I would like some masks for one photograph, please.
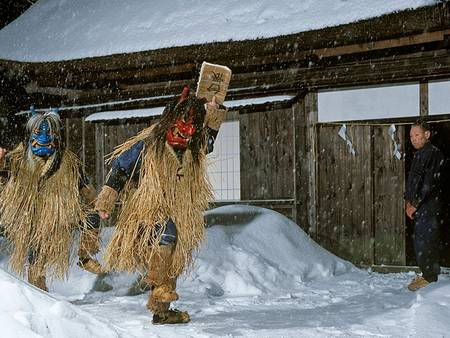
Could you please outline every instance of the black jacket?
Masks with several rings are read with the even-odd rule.
[[[444,156],[440,150],[429,142],[427,142],[424,146],[415,153],[408,176],[406,184],[406,192],[405,197],[412,205],[418,209],[430,203],[439,203],[442,192],[442,177],[445,160]]]

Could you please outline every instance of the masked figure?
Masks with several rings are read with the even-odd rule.
[[[46,272],[52,277],[65,278],[69,267],[71,246],[75,229],[81,230],[81,235],[78,264],[90,272],[99,273],[101,269],[97,261],[92,257],[98,250],[98,234],[99,218],[97,214],[89,211],[89,205],[95,198],[95,191],[88,181],[75,154],[64,148],[61,135],[61,121],[57,112],[36,113],[32,110],[33,114],[26,124],[28,138],[12,151],[5,155],[5,150],[1,148],[0,157],[8,171],[9,177],[0,196],[0,222],[5,228],[5,234],[11,245],[10,264],[13,270],[22,275],[25,274],[28,260],[28,282],[46,291]]]
[[[192,252],[197,248],[204,236],[204,221],[203,212],[212,196],[210,185],[207,179],[205,155],[211,148],[226,110],[214,103],[208,104],[194,96],[185,88],[182,94],[166,107],[160,120],[117,148],[113,154],[112,168],[109,177],[100,194],[96,203],[96,208],[102,218],[107,218],[113,210],[119,192],[121,192],[122,207],[119,214],[114,234],[106,252],[105,259],[108,268],[133,272],[140,271],[152,287],[147,306],[153,313],[153,324],[187,323],[190,319],[188,313],[170,309],[170,303],[178,299],[176,288],[177,277],[192,263]]]

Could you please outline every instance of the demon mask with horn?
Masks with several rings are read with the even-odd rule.
[[[194,160],[197,160],[200,152],[205,143],[205,132],[204,125],[206,113],[204,101],[190,94],[189,88],[185,86],[180,96],[168,105],[164,111],[161,119],[155,126],[154,135],[158,150],[161,150],[163,145],[167,142],[180,157],[188,148],[192,153]]]
[[[32,107],[31,110],[32,115],[27,123],[27,131],[30,135],[28,140],[30,151],[36,156],[44,158],[47,158],[54,155],[55,151],[59,150],[61,146],[61,121],[57,109],[53,109],[50,111],[43,113],[37,113]]]
[[[59,166],[63,152],[62,131],[62,124],[57,108],[43,113],[37,111],[31,106],[31,116],[27,122],[26,127],[28,138],[26,141],[25,149],[27,158],[30,163],[43,160],[47,162],[45,173],[45,177],[51,176],[55,170],[57,170]]]

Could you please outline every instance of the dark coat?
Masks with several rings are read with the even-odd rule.
[[[439,261],[440,243],[443,215],[442,187],[445,164],[445,158],[441,151],[428,141],[424,146],[415,153],[411,166],[406,185],[406,201],[410,202],[417,210],[413,216],[414,232],[413,240],[417,263],[421,270],[425,279],[430,282],[435,282],[440,271]]]
[[[444,156],[440,150],[429,142],[427,142],[424,146],[415,153],[408,176],[406,184],[406,190],[405,199],[415,207],[416,207],[418,212],[423,208],[436,207],[440,207],[442,194],[442,183],[443,171],[445,160]]]

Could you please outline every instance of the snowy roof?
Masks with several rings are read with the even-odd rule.
[[[147,117],[152,117],[161,115],[165,107],[162,106],[160,107],[141,109],[124,110],[116,111],[106,111],[92,114],[87,117],[85,121],[91,122],[98,121],[110,120],[119,119],[125,119]],[[248,99],[228,101],[224,102],[225,106],[229,108],[267,103],[280,102],[290,100],[295,96],[289,95],[276,95],[278,96],[261,97]]]
[[[380,0],[374,1],[364,0],[321,0],[300,2],[296,0],[220,0],[190,0],[188,6],[181,1],[167,0],[144,1],[136,0],[123,1],[119,0],[80,0],[76,1],[40,0],[29,8],[25,13],[0,31],[0,59],[8,59],[22,61],[56,61],[159,49],[168,47],[183,46],[220,41],[255,39],[291,34],[348,23],[406,9],[436,4],[439,0]]]

